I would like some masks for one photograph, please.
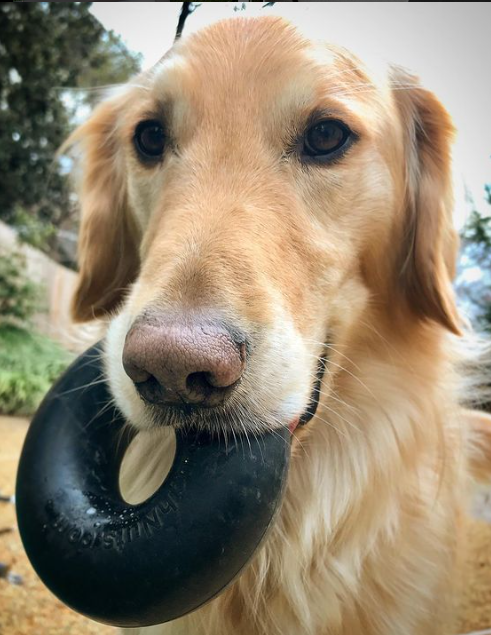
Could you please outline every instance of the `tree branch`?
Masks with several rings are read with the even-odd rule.
[[[194,9],[193,2],[183,2],[175,36],[175,40],[180,38],[185,25],[186,20],[188,16]]]

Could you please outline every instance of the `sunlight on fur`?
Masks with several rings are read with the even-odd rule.
[[[173,457],[172,437],[165,429],[165,407],[156,415],[140,397],[122,362],[128,331],[136,321],[172,312],[180,316],[214,309],[252,342],[244,371],[228,403],[199,420],[233,437],[289,427],[307,409],[320,356],[327,360],[314,419],[294,431],[291,467],[283,506],[269,538],[237,581],[211,603],[171,623],[127,631],[144,635],[452,635],[458,600],[460,567],[465,551],[466,514],[472,477],[490,478],[491,430],[487,417],[472,413],[487,399],[482,368],[491,361],[490,349],[468,330],[458,312],[452,287],[459,241],[452,224],[451,148],[454,132],[452,121],[442,104],[413,74],[397,66],[374,69],[341,47],[311,41],[282,19],[263,17],[222,21],[179,41],[159,63],[99,106],[66,143],[79,151],[82,167],[81,198],[80,279],[72,310],[76,320],[110,316],[105,353],[106,372],[116,404],[140,433],[125,459],[120,485],[128,502],[144,501],[164,479]],[[330,163],[306,151],[305,141],[313,121],[340,121],[350,143]],[[168,146],[157,161],[143,158],[134,141],[139,123],[162,120]]]

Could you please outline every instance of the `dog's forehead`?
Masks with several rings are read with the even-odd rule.
[[[364,94],[360,88],[362,84],[373,87],[372,79],[357,59],[341,48],[307,39],[291,24],[280,18],[267,17],[263,18],[244,18],[224,20],[178,42],[153,70],[151,92],[155,100],[173,104],[175,110],[181,114],[200,111],[200,121],[207,114],[242,108],[244,113],[253,108],[266,112],[273,107],[277,114],[299,110],[324,99],[353,101],[353,95],[358,94],[363,102]]]

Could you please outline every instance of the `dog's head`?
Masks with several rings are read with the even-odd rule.
[[[116,403],[136,426],[190,423],[253,431],[294,424],[311,413],[320,388],[317,375],[327,357],[331,362],[322,387],[327,391],[348,343],[375,323],[397,329],[459,329],[451,288],[456,242],[451,225],[449,146],[453,130],[449,116],[433,95],[421,87],[412,75],[394,67],[375,73],[346,50],[309,41],[282,19],[268,17],[226,20],[179,41],[154,68],[130,82],[120,94],[105,101],[71,139],[82,147],[84,160],[80,249],[80,278],[72,311],[78,320],[113,314],[107,341],[107,368]]]

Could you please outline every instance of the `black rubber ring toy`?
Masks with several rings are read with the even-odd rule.
[[[287,429],[235,443],[201,433],[176,431],[176,455],[170,471],[162,486],[145,502],[133,506],[124,501],[119,490],[119,467],[132,437],[120,434],[125,421],[115,408],[111,407],[107,385],[101,379],[100,344],[90,349],[76,360],[46,396],[31,424],[23,448],[17,476],[16,499],[18,526],[27,555],[42,581],[57,597],[74,610],[99,622],[122,627],[148,626],[176,619],[200,607],[224,590],[236,577],[258,549],[279,508],[286,479],[290,452],[290,433]]]

